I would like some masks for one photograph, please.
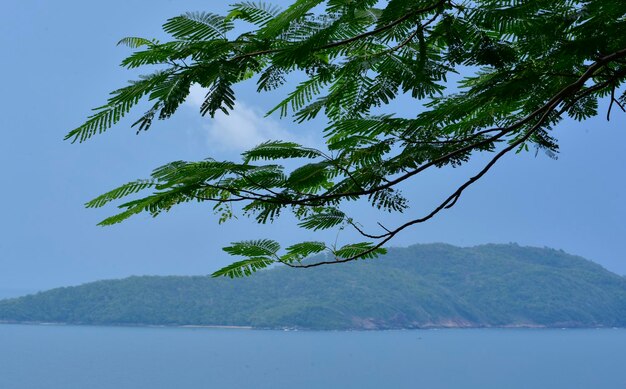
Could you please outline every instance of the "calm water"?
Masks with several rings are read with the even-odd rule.
[[[362,332],[299,332],[199,329],[0,325],[0,389],[50,389],[233,388],[549,388],[553,389],[590,388],[626,388],[626,330],[449,330]]]

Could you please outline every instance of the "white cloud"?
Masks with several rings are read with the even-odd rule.
[[[261,143],[268,140],[280,140],[291,141],[310,146],[315,144],[310,137],[297,136],[292,132],[286,130],[279,121],[264,116],[264,112],[257,108],[241,101],[237,101],[234,109],[227,115],[220,111],[216,113],[214,118],[208,118],[205,127],[210,147],[221,149],[225,151],[244,151]],[[204,100],[206,90],[195,84],[191,89],[186,103],[195,108],[199,108]]]
[[[206,94],[206,89],[201,87],[199,84],[193,84],[190,89],[189,94],[185,102],[189,105],[198,108],[203,104],[204,98]]]

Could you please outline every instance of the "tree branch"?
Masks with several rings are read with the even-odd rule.
[[[499,152],[476,174],[459,187],[437,207],[426,216],[412,220],[381,236],[382,240],[367,250],[349,258],[337,258],[333,261],[323,261],[307,264],[296,265],[292,267],[307,268],[330,264],[344,263],[358,259],[379,249],[401,231],[411,226],[427,221],[443,210],[452,207],[466,189],[485,175],[496,163],[502,157],[528,140],[544,123],[569,94],[576,94],[597,71],[612,61],[626,56],[626,49],[622,49],[611,54],[600,58],[585,71],[575,82],[565,87],[545,104],[530,115],[536,115],[543,112],[536,123],[521,137]],[[615,80],[608,80],[593,87],[588,88],[557,112],[559,116],[570,106],[581,98],[594,91],[600,90]],[[529,116],[509,127],[516,127],[528,122]],[[621,74],[614,77],[622,77]]]
[[[425,7],[406,14],[400,18],[384,26],[379,27],[375,29],[352,37],[347,39],[326,44],[316,48],[311,49],[312,52],[329,49],[348,44],[388,30],[419,14],[430,12],[448,3],[448,0],[440,0],[430,6]],[[250,57],[278,53],[286,50],[282,48],[280,49],[270,49],[247,53],[231,58],[231,61],[236,61]]]

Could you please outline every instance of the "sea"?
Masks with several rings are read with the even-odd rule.
[[[331,332],[196,328],[112,327],[56,325],[23,325],[1,324],[0,329],[0,389],[95,389],[290,388],[410,388],[523,389],[534,388],[571,389],[575,388],[626,389],[626,329],[469,329]]]

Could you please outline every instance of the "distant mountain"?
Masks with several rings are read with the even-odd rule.
[[[376,329],[450,327],[498,327],[521,326],[556,327],[626,327],[626,278],[610,272],[590,261],[555,250],[507,245],[486,245],[461,249],[443,243],[391,249],[384,258],[308,269],[274,268],[244,279],[213,279],[209,277],[149,276],[95,282],[75,287],[60,288],[24,297],[0,301],[0,322],[49,322],[109,325],[218,325],[263,328],[340,329]]]

